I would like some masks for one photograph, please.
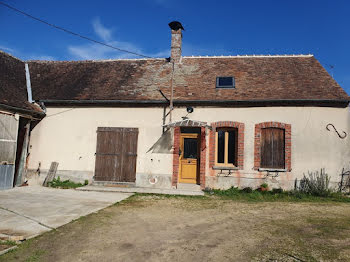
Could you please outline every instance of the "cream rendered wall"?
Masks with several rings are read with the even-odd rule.
[[[165,177],[166,181],[158,185],[169,188],[172,171],[172,154],[158,154],[146,153],[161,135],[163,108],[77,108],[69,110],[68,108],[47,108],[47,116],[34,129],[31,136],[31,143],[29,169],[37,169],[39,161],[43,170],[47,170],[53,160],[59,162],[59,170],[65,170],[71,174],[91,179],[94,171],[96,143],[96,131],[98,126],[115,127],[139,127],[137,170],[137,180],[146,180],[155,176]],[[286,188],[296,177],[300,178],[308,171],[314,171],[324,167],[332,177],[333,181],[338,181],[340,172],[343,167],[347,167],[350,163],[349,136],[344,139],[340,139],[333,130],[327,132],[326,125],[331,122],[340,132],[344,131],[349,134],[349,108],[305,107],[272,107],[234,108],[194,107],[194,112],[189,115],[190,119],[210,122],[223,121],[237,121],[245,124],[244,170],[239,172],[239,176],[215,178],[207,177],[207,185],[224,188],[235,184],[244,185],[240,180],[255,181],[254,178],[261,178],[265,174],[253,171],[254,151],[254,132],[255,124],[268,121],[275,121],[291,124],[292,130],[292,172],[279,174],[279,183]],[[173,112],[173,121],[181,120],[181,117],[186,115],[186,108],[176,108]],[[207,174],[209,174],[207,158]],[[256,180],[256,184],[262,182]]]
[[[331,122],[341,134],[343,130],[349,135],[350,127],[349,108],[307,107],[257,107],[255,108],[195,108],[193,113],[190,116],[191,119],[206,121],[209,123],[217,121],[235,121],[245,123],[245,133],[244,170],[239,172],[238,176],[234,174],[231,176],[239,179],[235,179],[222,177],[213,181],[207,178],[207,185],[217,187],[226,188],[234,184],[242,186],[258,186],[262,181],[253,179],[264,177],[266,172],[257,172],[253,170],[254,162],[254,136],[255,124],[269,121],[273,121],[291,124],[292,132],[292,173],[279,173],[278,182],[275,186],[281,186],[287,188],[293,186],[295,178],[302,179],[304,172],[320,170],[325,167],[327,173],[332,176],[332,182],[339,182],[339,175],[343,167],[350,167],[350,163],[349,136],[344,139],[340,139],[337,135],[334,130],[326,131],[326,125]],[[181,110],[177,110],[175,119],[179,119],[180,116],[185,114]],[[208,160],[207,162],[207,175],[208,173]]]
[[[151,146],[158,140],[162,133],[162,124],[163,108],[77,108],[73,109],[61,108],[47,108],[47,116],[33,129],[31,136],[31,143],[29,169],[35,170],[41,161],[41,170],[45,171],[49,169],[51,162],[56,161],[59,163],[59,171],[61,176],[69,178],[74,175],[81,178],[77,180],[92,179],[95,166],[95,158],[97,134],[97,127],[132,127],[139,128],[138,144],[137,173],[148,174],[171,174],[172,170],[172,154],[156,154],[146,153]]]

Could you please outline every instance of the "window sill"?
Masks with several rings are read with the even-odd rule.
[[[275,172],[285,172],[289,171],[287,169],[283,169],[269,168],[259,168],[258,171],[262,171]]]
[[[213,166],[212,169],[215,170],[239,170],[239,168],[234,166]]]

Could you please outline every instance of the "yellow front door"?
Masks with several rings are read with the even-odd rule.
[[[197,177],[198,163],[199,163],[198,159],[199,147],[198,138],[198,134],[191,134],[185,133],[187,134],[181,134],[180,139],[180,147],[179,158],[180,162],[179,177],[179,183],[197,183]]]

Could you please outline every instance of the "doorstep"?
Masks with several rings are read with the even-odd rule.
[[[105,186],[91,185],[87,185],[89,186],[79,187],[81,188],[76,188],[76,190],[81,191],[85,191],[106,192],[118,192],[139,193],[145,193],[158,194],[179,195],[204,196],[204,192],[202,191],[193,190],[177,189],[161,189],[157,188],[135,187],[113,187]]]

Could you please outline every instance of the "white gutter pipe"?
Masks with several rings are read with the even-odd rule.
[[[28,100],[29,103],[33,103],[32,94],[31,84],[30,77],[29,67],[27,63],[25,63],[25,67],[26,81],[27,90]]]

